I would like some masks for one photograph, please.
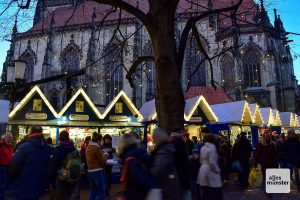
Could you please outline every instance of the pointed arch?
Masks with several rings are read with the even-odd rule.
[[[206,58],[204,56],[199,50],[197,44],[194,38],[195,37],[189,36],[189,37],[185,50],[185,63],[184,61],[185,69],[185,76],[188,80],[189,84],[188,83],[189,87],[196,86],[205,86],[206,84],[206,63],[204,62],[201,63],[202,60]],[[201,37],[202,42],[203,40],[203,44],[206,44],[205,49],[205,50],[209,49],[209,47],[206,42],[206,41],[202,35]]]
[[[223,55],[220,61],[221,74],[222,80],[222,85],[223,85],[225,89],[229,89],[234,88],[235,82],[235,71],[234,60],[232,56],[230,54],[226,53],[227,54]]]
[[[123,54],[121,46],[120,48],[120,43],[118,38],[115,38],[113,42],[109,44],[108,44],[103,53],[104,53],[104,65],[105,81],[106,103],[107,104],[113,100],[116,95],[123,89],[124,82],[123,69],[124,68],[122,60],[122,56]]]
[[[25,70],[24,79],[28,82],[32,82],[34,79],[34,67],[37,62],[37,57],[35,53],[32,49],[30,40],[28,40],[28,45],[24,52],[21,54],[20,59],[21,60],[25,61],[27,63],[26,66]]]
[[[61,54],[60,59],[62,70],[62,72],[66,72],[70,73],[71,72],[78,71],[80,68],[80,62],[83,56],[82,57],[82,52],[80,48],[75,42],[73,38],[74,37],[72,34],[72,38],[70,42],[64,49]]]
[[[255,46],[251,45],[252,46],[248,46],[243,52],[242,60],[243,68],[243,80],[245,88],[250,87],[261,87],[261,73],[262,59],[262,55],[260,51]]]

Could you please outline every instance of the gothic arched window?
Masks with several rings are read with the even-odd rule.
[[[82,55],[81,51],[79,47],[74,41],[74,37],[72,34],[72,38],[69,44],[65,48],[62,53],[60,59],[62,70],[63,73],[71,73],[80,70],[80,61],[82,57]],[[75,77],[71,79],[71,86],[76,88],[79,81],[79,77]]]
[[[104,70],[106,74],[106,102],[107,104],[111,102],[116,95],[123,89],[123,67],[121,57],[122,59],[122,52],[121,48],[119,48],[117,44],[113,44],[106,50],[105,54],[104,63]]]
[[[246,88],[249,87],[260,87],[261,85],[261,76],[260,72],[261,60],[261,56],[260,52],[256,49],[252,47],[251,47],[247,49],[246,50],[242,58],[243,67],[243,71],[244,85]]]
[[[226,54],[222,57],[222,58],[220,62],[221,71],[222,77],[222,85],[223,85],[225,89],[233,88],[235,83],[235,78],[234,65],[234,61],[232,57],[230,55]]]
[[[28,52],[23,55],[22,56],[22,60],[26,61],[27,62],[25,70],[24,77],[25,78],[27,82],[32,82],[34,78],[34,69],[35,59],[33,55],[30,53]]]
[[[146,84],[146,101],[149,101],[155,98],[156,94],[156,70],[154,62],[150,61],[149,61],[145,63],[145,70],[147,83]],[[152,56],[153,54],[151,43],[152,42],[148,41],[143,50],[144,52],[142,53],[146,56]]]
[[[203,54],[199,52],[198,47],[195,40],[192,38],[190,38],[185,50],[186,59],[185,60],[186,76],[189,80],[189,86],[205,86],[206,84],[206,69],[205,62],[200,63],[204,58]]]

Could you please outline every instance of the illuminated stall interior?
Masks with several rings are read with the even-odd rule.
[[[46,138],[50,137],[54,139],[55,143],[56,129],[56,121],[58,115],[52,106],[41,91],[38,86],[35,86],[22,100],[9,114],[9,129],[17,135],[19,136],[17,140],[20,140],[26,136],[29,133],[31,125],[41,125],[43,128],[43,133]]]
[[[197,96],[186,100],[184,115],[184,116],[186,123],[185,128],[185,132],[190,134],[190,137],[195,136],[198,138],[200,137],[202,140],[201,133],[201,127],[205,126],[209,123],[214,123],[218,122],[218,118],[217,117],[212,110],[210,106],[202,95],[201,96]]]
[[[213,112],[214,112],[218,119],[218,123],[214,125],[211,125],[211,127],[217,127],[218,132],[224,135],[228,135],[230,139],[230,142],[233,144],[236,139],[237,135],[242,131],[244,131],[248,133],[248,140],[252,140],[251,130],[251,126],[249,125],[254,122],[253,121],[249,107],[247,102],[245,101],[239,101],[235,102],[225,103],[220,104],[216,104],[211,106]],[[218,128],[219,125],[220,128]]]
[[[112,136],[113,138],[113,146],[117,146],[119,145],[114,143],[114,142],[118,143],[118,139],[120,135],[126,132],[134,131],[138,133],[143,140],[144,136],[144,126],[141,122],[143,121],[143,117],[141,114],[125,93],[124,91],[121,91],[113,100],[104,110],[102,116],[101,114],[101,119],[102,123],[100,129],[100,133],[103,135],[108,134]]]

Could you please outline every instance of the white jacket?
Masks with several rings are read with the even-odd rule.
[[[214,187],[219,188],[217,187],[222,187],[221,174],[219,173],[221,173],[220,169],[218,165],[218,156],[216,148],[214,144],[206,142],[204,146],[201,148],[200,159],[201,166],[199,172],[198,171],[197,183],[201,185],[202,186]]]

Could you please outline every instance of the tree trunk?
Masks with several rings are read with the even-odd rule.
[[[174,33],[175,14],[176,6],[174,10],[174,8],[167,7],[164,11],[161,12],[152,25],[147,27],[150,37],[152,42],[155,60],[156,68],[157,72],[156,73],[157,86],[156,97],[156,108],[159,125],[164,128],[168,130],[173,127],[176,126],[183,128],[184,120],[184,110],[185,102],[180,82],[180,71],[179,69],[180,63],[178,63],[178,54],[176,50],[176,41]]]

